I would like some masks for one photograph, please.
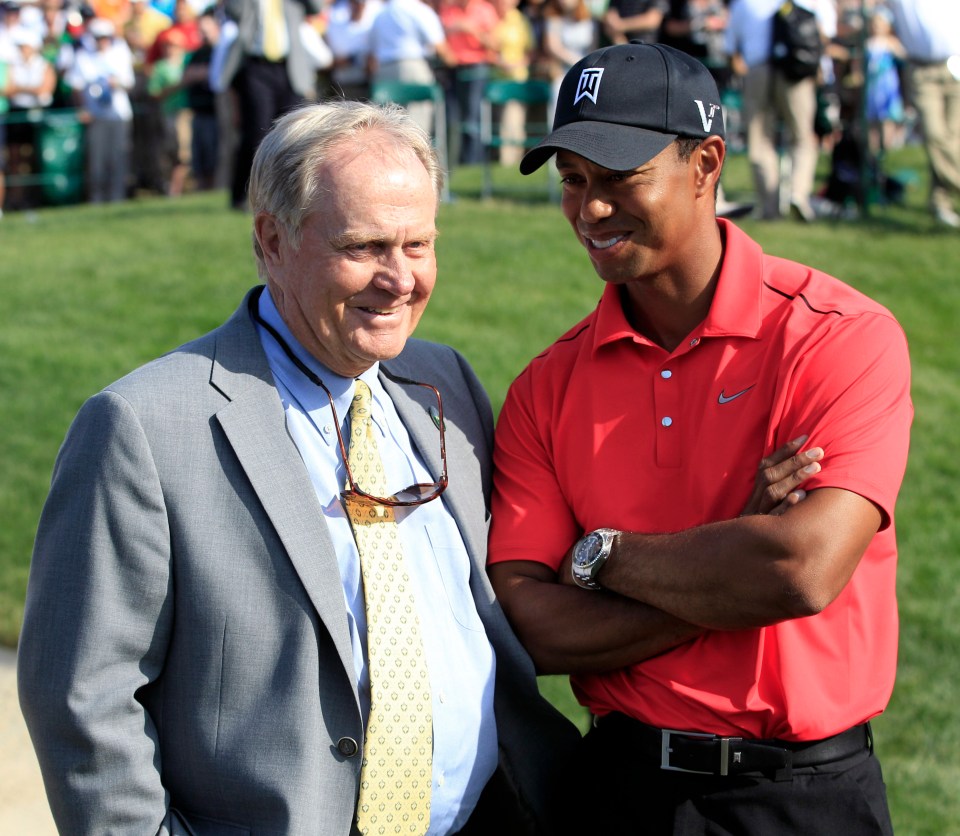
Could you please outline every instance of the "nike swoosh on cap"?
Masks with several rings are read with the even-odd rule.
[[[718,403],[722,405],[733,401],[752,389],[757,384],[753,384],[744,389],[729,396],[725,395],[724,390],[722,390],[718,397]]]

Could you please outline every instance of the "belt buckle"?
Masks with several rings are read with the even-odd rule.
[[[737,738],[718,737],[714,734],[662,729],[661,734],[661,769],[666,770],[697,774],[725,776],[729,774],[729,748],[731,740],[736,740]],[[697,738],[716,741],[720,743],[719,773],[712,771],[687,769],[682,767],[670,765],[671,739],[673,735],[690,738]]]

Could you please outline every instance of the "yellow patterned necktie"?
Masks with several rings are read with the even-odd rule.
[[[362,834],[425,834],[429,828],[432,775],[432,708],[429,678],[416,607],[392,507],[347,500],[347,508],[360,557],[367,621],[368,664],[371,700],[360,779],[357,825]],[[354,479],[363,490],[377,496],[387,496],[386,481],[371,422],[371,393],[367,384],[358,379],[350,413],[351,425],[348,461]]]
[[[283,39],[285,24],[283,9],[283,0],[266,0],[261,6],[264,18],[262,22],[263,36],[263,56],[270,61],[279,61],[284,57],[283,46]]]

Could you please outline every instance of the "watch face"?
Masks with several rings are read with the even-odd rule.
[[[589,565],[597,557],[602,545],[602,539],[596,532],[592,532],[583,539],[576,550],[575,557],[576,563],[581,566]]]

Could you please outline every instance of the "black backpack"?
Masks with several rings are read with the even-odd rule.
[[[786,0],[774,15],[772,22],[772,46],[771,61],[775,68],[791,81],[796,81],[815,76],[818,70],[822,51],[822,42],[815,14],[791,1]]]

